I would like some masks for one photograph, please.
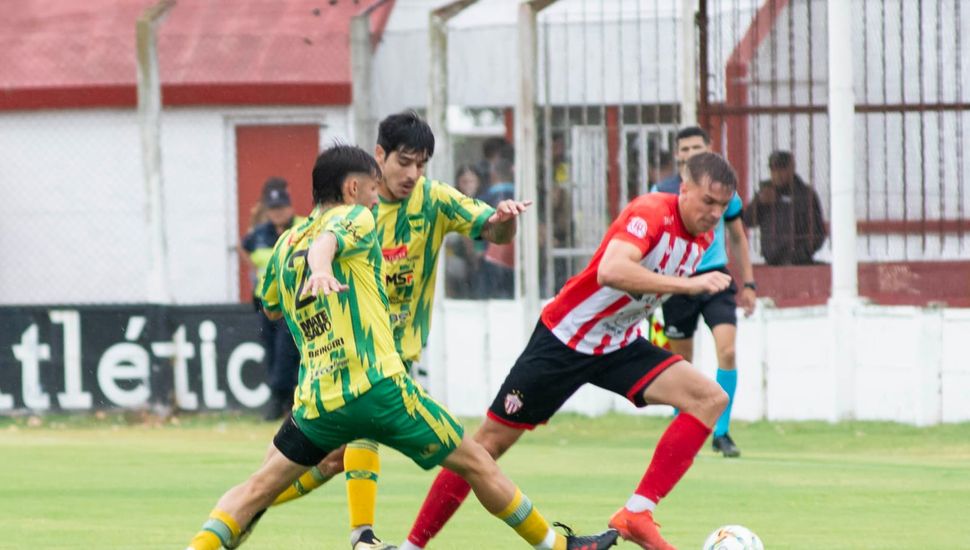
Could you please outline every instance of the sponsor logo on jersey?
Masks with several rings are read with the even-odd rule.
[[[407,245],[403,245],[393,248],[386,248],[382,249],[382,254],[385,260],[391,262],[398,261],[406,258],[408,251]]]
[[[514,390],[506,395],[504,403],[504,407],[507,414],[512,415],[516,414],[522,407],[524,405],[522,395],[518,390]]]
[[[646,221],[642,218],[638,217],[633,217],[629,220],[626,231],[638,238],[642,238],[646,235],[648,226]]]
[[[332,324],[326,311],[321,311],[309,319],[298,322],[305,340],[309,340],[322,335],[331,330]]]
[[[411,229],[416,232],[420,232],[424,230],[425,221],[424,214],[412,214],[408,216],[408,219]]]
[[[392,326],[401,325],[406,324],[410,316],[410,312],[402,310],[401,312],[397,313],[390,313],[390,321]]]
[[[412,284],[413,280],[413,270],[408,269],[395,273],[385,275],[385,285],[390,286],[390,285],[403,286]]]
[[[340,347],[344,346],[344,342],[343,338],[338,338],[330,342],[319,348],[313,349],[308,352],[308,356],[311,358],[316,358],[329,353]]]

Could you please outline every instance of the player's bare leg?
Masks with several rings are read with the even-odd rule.
[[[239,543],[239,538],[256,515],[270,505],[275,497],[302,474],[306,471],[307,467],[291,461],[274,448],[269,454],[263,465],[245,482],[232,488],[221,497],[203,527],[190,542],[188,549],[195,550],[217,550],[222,547],[235,548]]]
[[[675,354],[680,355],[688,362],[692,362],[693,348],[693,338],[676,339],[668,337],[668,342],[670,347],[670,351]]]
[[[338,474],[344,472],[344,459],[345,445],[330,453],[320,462],[302,475],[288,487],[273,501],[272,505],[275,506],[303,496],[324,484]]]
[[[501,470],[485,448],[473,440],[466,438],[441,464],[460,475],[469,483],[483,507],[515,530],[518,535],[535,548],[548,550],[591,549],[605,549],[614,546],[618,532],[611,530],[592,536],[565,536],[555,532],[531,502]]]
[[[675,548],[663,539],[653,518],[653,512],[658,502],[669,493],[690,467],[695,456],[710,433],[712,426],[727,404],[727,396],[718,384],[697,371],[687,361],[680,361],[663,371],[644,391],[643,396],[646,403],[672,405],[681,411],[671,423],[658,442],[649,465],[639,485],[624,507],[614,514],[609,523],[610,527],[616,528],[624,538],[649,550],[669,550]]]
[[[725,457],[740,457],[740,451],[729,434],[730,420],[735,391],[737,384],[737,375],[735,353],[736,325],[728,323],[721,323],[712,328],[712,332],[714,337],[718,359],[718,370],[716,380],[728,396],[728,404],[714,426],[712,445],[714,451],[720,453]]]
[[[456,512],[468,495],[471,489],[470,485],[460,476],[449,469],[442,469],[436,477],[414,523],[406,541],[402,546],[402,550],[413,550],[423,548],[436,536]],[[487,417],[472,437],[477,442],[481,444],[495,460],[501,457],[523,434],[525,430],[513,428]]]
[[[279,494],[270,506],[275,506],[303,496],[327,482],[333,477],[343,471],[343,458],[345,446],[343,446],[328,454],[318,465],[305,470],[298,479],[294,481]],[[235,540],[234,548],[239,548],[248,538],[267,509],[265,508],[257,512]],[[269,443],[264,461],[264,465],[277,450],[273,443]]]

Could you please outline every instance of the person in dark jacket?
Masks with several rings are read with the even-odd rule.
[[[756,197],[744,208],[743,217],[746,226],[760,228],[761,253],[768,265],[804,265],[814,263],[813,256],[822,247],[827,235],[818,194],[795,173],[795,165],[793,155],[787,151],[776,150],[769,155],[770,180],[761,181]]]

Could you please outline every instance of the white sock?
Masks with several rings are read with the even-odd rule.
[[[627,502],[625,507],[632,512],[636,513],[646,511],[655,511],[656,503],[643,496],[634,493]]]
[[[543,541],[533,547],[536,549],[539,550],[553,550],[556,540],[556,534],[551,527],[548,531]],[[404,547],[401,548],[404,550]]]
[[[398,548],[401,550],[423,550],[423,548],[413,544],[409,540],[405,540]]]
[[[365,524],[353,529],[350,535],[350,540],[352,546],[356,544],[365,530],[373,530],[372,525]]]

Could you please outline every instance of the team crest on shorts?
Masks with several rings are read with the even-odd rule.
[[[506,395],[504,403],[504,407],[507,414],[513,415],[521,409],[523,405],[523,401],[521,393],[517,390],[514,390]]]

